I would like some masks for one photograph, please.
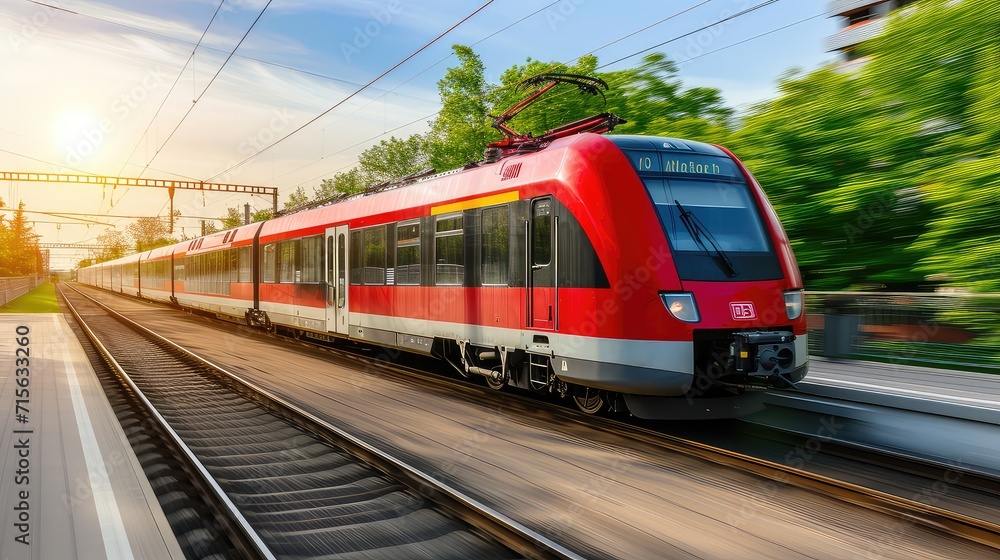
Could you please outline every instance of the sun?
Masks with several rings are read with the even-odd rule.
[[[52,139],[61,150],[73,150],[80,142],[89,142],[93,145],[94,131],[100,131],[99,118],[92,112],[83,108],[76,107],[65,110],[55,117],[52,124]]]

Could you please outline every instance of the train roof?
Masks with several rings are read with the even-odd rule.
[[[581,149],[585,146],[604,141],[605,135],[581,134],[556,140],[544,150],[504,158],[497,162],[482,165],[469,169],[452,171],[432,176],[398,188],[349,199],[337,203],[276,218],[265,222],[260,234],[264,238],[298,235],[304,230],[316,229],[324,225],[342,223],[353,220],[362,228],[367,220],[374,224],[382,223],[382,216],[398,208],[435,207],[514,190],[537,177],[557,178],[557,170],[564,162],[563,150]]]
[[[348,199],[334,204],[275,218],[264,223],[260,233],[262,238],[275,239],[301,235],[304,229],[316,234],[322,226],[352,220],[361,227],[383,221],[382,216],[398,208],[433,207],[515,190],[523,184],[541,177],[556,178],[564,174],[559,169],[565,162],[565,150],[588,150],[587,146],[602,142],[610,142],[622,150],[637,151],[654,151],[727,157],[726,153],[718,147],[706,143],[676,138],[633,135],[602,135],[585,133],[555,140],[543,150],[504,158],[499,161],[463,170],[457,170],[436,175],[397,188]]]
[[[216,249],[237,246],[243,246],[251,244],[253,239],[260,227],[262,222],[257,222],[214,233],[205,236],[185,241],[173,245],[175,255],[181,255],[185,254],[192,255]]]
[[[604,135],[607,139],[623,150],[649,150],[700,154],[726,157],[725,152],[716,146],[706,143],[678,138],[634,135]]]

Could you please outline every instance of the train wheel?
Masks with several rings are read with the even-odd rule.
[[[573,398],[574,402],[581,411],[590,415],[596,414],[602,411],[606,406],[606,402],[603,393],[598,390],[590,388],[579,388]]]
[[[501,390],[506,385],[507,381],[507,377],[502,372],[494,370],[492,375],[485,376],[486,383],[489,388],[496,390]]]

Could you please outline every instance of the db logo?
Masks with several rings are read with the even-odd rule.
[[[731,313],[734,320],[749,320],[756,319],[756,315],[754,307],[751,302],[731,302],[730,305]]]

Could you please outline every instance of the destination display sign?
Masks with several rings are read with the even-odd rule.
[[[727,158],[707,155],[649,151],[627,150],[626,153],[636,170],[641,173],[659,173],[683,175],[713,176],[731,179],[741,179],[741,174],[733,161]]]

